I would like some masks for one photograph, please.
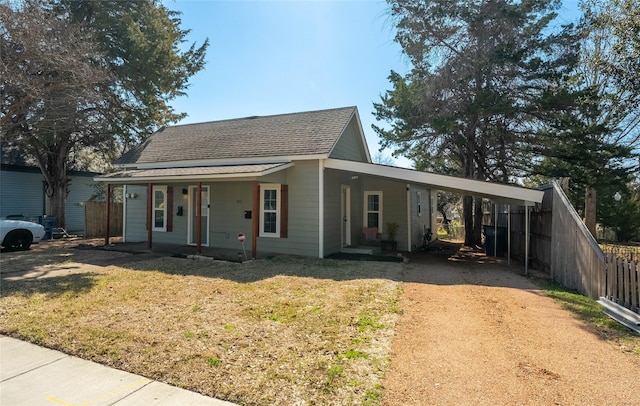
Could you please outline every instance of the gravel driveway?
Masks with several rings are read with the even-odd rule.
[[[571,313],[563,309],[552,299],[545,296],[531,280],[521,275],[523,268],[479,263],[487,258],[468,258],[456,263],[442,255],[423,255],[407,265],[406,283],[401,303],[403,312],[393,345],[391,369],[384,383],[385,405],[640,405],[640,359],[602,340]]]

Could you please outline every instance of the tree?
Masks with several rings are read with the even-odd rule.
[[[0,123],[4,138],[36,158],[47,183],[47,194],[51,199],[52,213],[62,227],[65,223],[65,205],[68,185],[67,172],[74,156],[95,152],[111,156],[144,139],[159,127],[181,119],[185,114],[175,112],[168,103],[187,89],[189,78],[203,68],[207,41],[198,48],[194,43],[184,52],[180,48],[188,32],[180,28],[179,14],[166,9],[161,3],[151,0],[138,1],[52,0],[24,0],[18,5],[12,5],[6,0],[0,0],[0,51],[2,75],[0,89],[2,93]]]
[[[43,174],[46,184],[46,191],[59,224],[65,224],[64,208],[69,182],[67,175],[70,154],[74,149],[104,142],[103,129],[107,127],[111,113],[106,108],[101,91],[106,88],[112,77],[109,71],[100,66],[100,53],[91,33],[58,18],[55,12],[40,2],[25,1],[20,10],[14,10],[6,4],[0,4],[0,68],[3,76],[0,83],[1,101],[0,123],[4,138],[35,159]]]
[[[579,62],[573,72],[558,83],[555,92],[551,92],[543,108],[547,117],[545,126],[539,133],[539,153],[545,157],[535,168],[535,172],[549,176],[567,176],[571,178],[571,200],[575,207],[584,207],[585,224],[595,236],[596,219],[603,216],[595,211],[606,207],[597,203],[596,195],[609,186],[624,190],[636,165],[634,150],[638,148],[640,140],[640,82],[637,75],[638,61],[640,57],[640,12],[635,1],[621,0],[602,1],[598,0],[587,0],[582,3],[584,14],[580,22]]]
[[[510,182],[523,173],[527,160],[521,154],[520,146],[527,141],[526,137],[536,117],[531,107],[540,96],[549,79],[564,74],[564,65],[572,62],[570,57],[553,53],[556,44],[567,39],[567,35],[544,34],[555,15],[552,11],[560,4],[556,1],[535,0],[518,3],[502,0],[490,1],[444,1],[390,0],[391,12],[398,29],[396,39],[412,62],[414,68],[404,77],[393,71],[389,77],[393,90],[387,91],[380,103],[375,103],[376,117],[392,124],[390,129],[374,127],[382,140],[382,147],[396,147],[395,153],[405,154],[415,161],[416,168],[450,171],[455,168],[455,174],[473,179]],[[481,235],[482,201],[466,196],[463,203],[466,245],[478,245]]]

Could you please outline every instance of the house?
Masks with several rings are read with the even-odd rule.
[[[96,177],[97,181],[125,186],[123,241],[155,243],[238,249],[238,235],[242,233],[250,244],[253,257],[260,253],[282,253],[321,257],[360,246],[380,245],[393,238],[398,250],[411,251],[422,246],[425,231],[436,224],[435,200],[438,189],[482,196],[512,204],[530,206],[542,200],[542,192],[513,186],[494,184],[381,165],[372,163],[356,106],[325,110],[182,125],[163,128],[115,162],[118,172]],[[389,227],[398,228],[395,237],[389,238]]]
[[[40,216],[50,214],[49,207],[49,200],[46,195],[46,186],[44,178],[39,167],[25,158],[21,151],[2,143],[0,171],[0,217],[4,218],[9,217],[17,218],[21,217],[36,222]],[[67,196],[66,213],[66,231],[73,233],[82,233],[84,229],[84,208],[81,204],[90,199],[96,192],[96,183],[93,178],[99,174],[95,172],[71,170],[68,174],[70,181],[69,192]]]

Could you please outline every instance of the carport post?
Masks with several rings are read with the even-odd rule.
[[[529,206],[525,206],[525,267],[524,274],[527,275],[528,273],[529,247]]]
[[[105,230],[106,228],[105,237],[105,244],[103,245],[108,246],[110,243],[110,214],[111,208],[111,184],[107,182],[106,199],[106,225]]]
[[[507,253],[508,259],[508,264],[510,267],[511,263],[511,256],[510,258],[511,250],[511,210],[510,205],[511,204],[507,205],[507,241],[508,249]]]
[[[497,203],[494,203],[494,257],[497,257],[497,240],[498,232],[497,234],[498,224],[498,207]]]

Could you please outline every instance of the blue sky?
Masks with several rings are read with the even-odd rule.
[[[373,105],[391,87],[387,79],[391,70],[404,74],[412,68],[400,48],[393,40],[395,33],[386,2],[377,0],[307,1],[220,1],[170,0],[163,3],[170,9],[182,12],[182,27],[191,30],[187,40],[200,44],[207,37],[210,42],[205,69],[191,79],[187,97],[182,97],[171,102],[176,110],[189,114],[180,124],[263,115],[269,115],[357,105],[371,155],[376,155],[380,141],[371,126],[375,121]],[[570,19],[575,12],[577,0],[565,0],[563,10]],[[410,162],[402,157],[395,160],[397,166],[410,167]],[[384,156],[391,156],[391,151],[383,151]]]

